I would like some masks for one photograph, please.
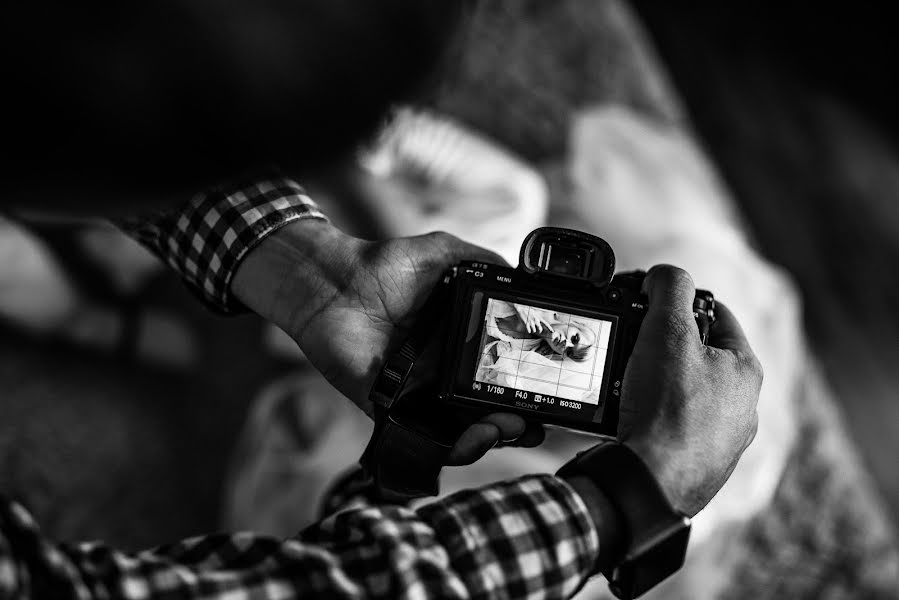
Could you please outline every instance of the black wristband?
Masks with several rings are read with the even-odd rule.
[[[593,482],[609,501],[623,520],[626,542],[625,558],[602,573],[609,579],[611,591],[621,599],[636,598],[678,570],[683,564],[689,537],[690,520],[673,509],[646,464],[628,447],[615,442],[605,442],[579,454],[557,472],[557,476],[567,479],[583,476]]]

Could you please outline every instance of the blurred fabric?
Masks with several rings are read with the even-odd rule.
[[[895,458],[899,453],[899,372],[894,368],[899,361],[899,278],[892,276],[899,261],[899,207],[895,200],[899,179],[899,130],[895,108],[899,88],[892,84],[890,58],[897,50],[891,15],[877,4],[854,7],[824,4],[811,11],[806,3],[789,1],[778,4],[778,18],[771,19],[770,8],[756,3],[726,4],[703,1],[684,6],[640,1],[635,2],[686,102],[693,122],[739,200],[759,252],[790,270],[805,301],[804,320],[808,337],[839,403],[843,419],[891,509],[894,524],[899,521],[899,486]]]

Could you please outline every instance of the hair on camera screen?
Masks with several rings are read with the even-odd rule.
[[[475,381],[592,404],[598,404],[605,368],[612,322],[491,298],[487,305]]]

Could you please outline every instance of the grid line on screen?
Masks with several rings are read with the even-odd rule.
[[[524,350],[522,345],[519,349],[519,359],[517,365],[518,365],[518,369],[515,374],[514,387],[518,388],[518,382],[521,362],[523,361],[523,356]],[[527,317],[530,317],[530,313],[533,307],[527,306],[527,311],[526,313]]]
[[[560,366],[556,383],[556,392],[552,395],[558,395],[558,388],[562,378],[563,370]],[[570,324],[571,316],[567,314],[567,320],[565,326],[566,332]],[[564,353],[562,359],[564,362]]]

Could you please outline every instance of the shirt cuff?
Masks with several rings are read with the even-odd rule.
[[[289,178],[274,176],[217,187],[195,196],[178,211],[119,221],[117,225],[150,250],[181,275],[187,286],[215,311],[226,314],[245,312],[246,308],[231,294],[230,283],[242,258],[268,235],[290,222],[305,218],[327,219],[299,184]]]

